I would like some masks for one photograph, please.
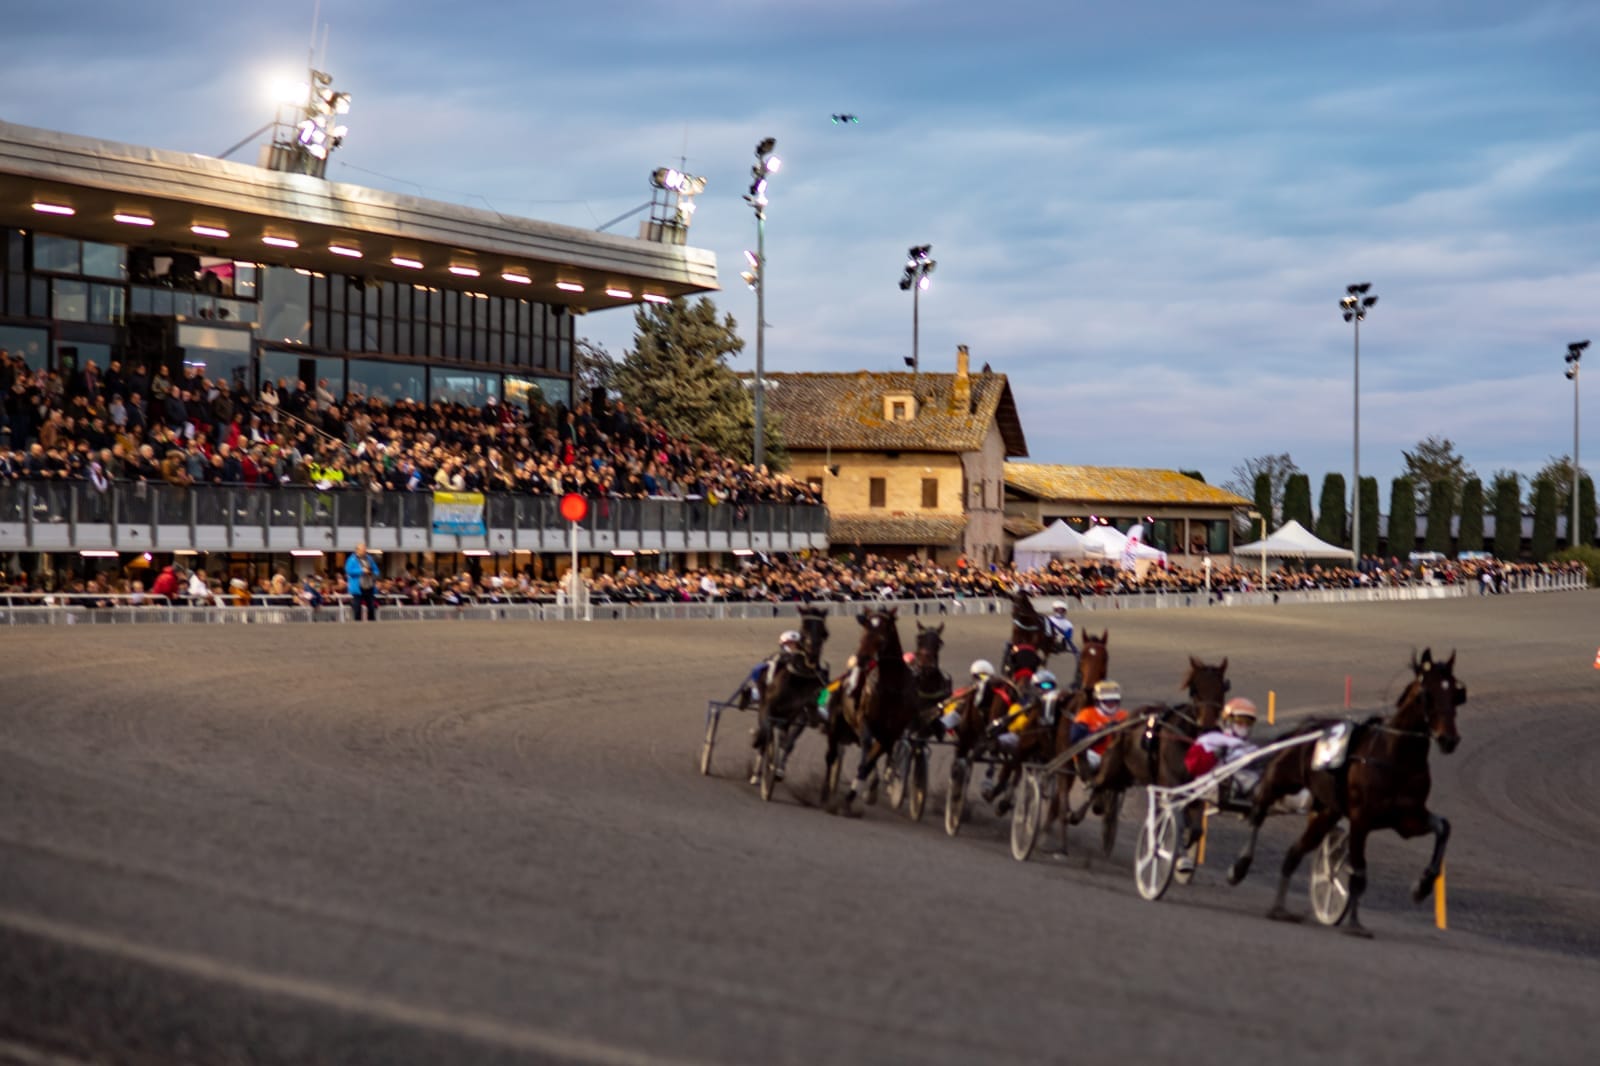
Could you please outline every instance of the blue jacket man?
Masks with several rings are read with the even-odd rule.
[[[376,584],[378,577],[378,568],[375,561],[368,553],[365,543],[358,543],[355,550],[346,560],[345,569],[355,620],[360,622],[364,608],[369,621],[376,621]]]

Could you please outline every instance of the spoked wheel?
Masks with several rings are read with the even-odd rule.
[[[970,774],[970,767],[966,761],[958,758],[952,761],[946,799],[944,826],[947,835],[953,836],[957,835],[965,814],[967,785]]]
[[[1029,858],[1037,840],[1042,806],[1042,795],[1038,774],[1024,772],[1017,786],[1016,802],[1012,814],[1010,840],[1012,857],[1020,862]]]
[[[770,801],[775,787],[778,762],[781,744],[779,732],[776,728],[769,728],[766,740],[760,750],[758,773],[760,798],[764,801]]]
[[[1318,921],[1325,925],[1337,925],[1345,917],[1350,904],[1348,850],[1348,836],[1343,826],[1336,826],[1326,835],[1313,860],[1310,884],[1312,910]]]
[[[920,821],[925,810],[927,796],[929,755],[926,748],[918,746],[913,749],[910,761],[908,787],[908,815],[914,821]]]
[[[899,811],[905,801],[907,792],[907,780],[911,758],[911,743],[903,737],[893,747],[882,772],[885,779],[885,795],[891,809]]]
[[[1109,858],[1113,854],[1117,836],[1119,816],[1123,797],[1121,790],[1109,794],[1105,801],[1105,810],[1102,822],[1102,851],[1104,856]]]
[[[1178,853],[1179,826],[1176,814],[1168,807],[1157,812],[1148,813],[1143,822],[1136,851],[1135,866],[1136,883],[1140,895],[1147,900],[1161,899],[1171,882]]]
[[[702,775],[709,775],[711,771],[713,753],[720,714],[715,712],[708,715],[707,719],[703,744],[699,760],[699,770]]]

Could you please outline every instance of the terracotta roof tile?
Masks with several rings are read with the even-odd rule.
[[[1002,523],[1005,532],[1011,536],[1019,538],[1032,535],[1042,531],[1045,527],[1043,523],[1035,519],[1021,516],[1006,516]]]
[[[832,513],[830,517],[829,540],[833,546],[856,544],[888,544],[950,546],[959,542],[967,524],[966,517],[949,515],[907,516]]]
[[[767,375],[766,405],[780,416],[784,441],[789,450],[888,450],[966,452],[979,450],[991,423],[998,423],[1008,456],[1027,456],[1026,441],[1006,376],[990,372],[970,374],[970,404],[958,406],[955,396],[955,373],[879,373],[864,371],[849,373],[780,373]],[[885,420],[883,396],[893,393],[912,393],[920,400],[916,417],[903,423]]]
[[[1157,469],[1009,463],[1004,465],[1006,487],[1040,499],[1093,503],[1126,503],[1195,504],[1232,507],[1251,506],[1253,502],[1227,490],[1201,482],[1175,471]]]

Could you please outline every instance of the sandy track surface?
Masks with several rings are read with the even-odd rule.
[[[1430,845],[1375,837],[1365,917],[1376,941],[1262,919],[1294,820],[1269,823],[1251,881],[1229,889],[1221,872],[1244,838],[1238,823],[1213,818],[1209,865],[1157,904],[1139,900],[1130,875],[1139,798],[1130,798],[1116,855],[1098,857],[1096,824],[1073,829],[1071,855],[1013,862],[1002,822],[981,806],[955,840],[941,831],[945,758],[935,760],[928,816],[918,825],[879,807],[852,821],[816,810],[822,746],[809,734],[771,805],[743,783],[749,714],[726,717],[711,779],[695,772],[706,699],[725,695],[774,639],[778,623],[398,624],[0,631],[0,1062],[1028,1062],[1082,1060],[1590,1063],[1600,1034],[1600,678],[1594,596],[1577,593],[1430,603],[1082,614],[1083,629],[1109,628],[1112,671],[1132,702],[1174,699],[1188,656],[1229,660],[1235,695],[1277,696],[1281,722],[1340,708],[1348,673],[1359,709],[1392,705],[1413,647],[1458,652],[1457,674],[1470,687],[1455,755],[1433,754],[1434,808],[1452,820],[1448,932],[1405,895]],[[997,617],[948,619],[946,667],[998,656],[1006,629]],[[838,619],[827,657],[842,664],[857,627]],[[1290,900],[1305,910],[1304,868]]]

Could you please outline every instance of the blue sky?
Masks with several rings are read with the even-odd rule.
[[[648,199],[648,172],[687,155],[687,170],[709,178],[690,241],[717,253],[725,289],[713,299],[738,320],[754,364],[754,296],[737,279],[755,227],[743,194],[756,141],[773,135],[784,163],[769,192],[767,367],[771,370],[899,369],[911,346],[911,296],[897,285],[907,246],[931,242],[938,269],[921,301],[921,365],[950,370],[957,343],[1011,378],[1034,461],[1195,468],[1217,483],[1247,457],[1287,451],[1314,479],[1352,464],[1352,339],[1335,306],[1347,283],[1370,280],[1381,299],[1362,331],[1361,471],[1387,480],[1403,470],[1402,451],[1431,433],[1448,437],[1484,478],[1502,467],[1529,473],[1572,447],[1572,386],[1562,375],[1565,344],[1600,332],[1600,5],[1585,1],[1343,0],[1083,3],[868,0],[533,3],[322,0],[330,72],[354,97],[350,135],[329,176],[592,229]],[[214,155],[271,117],[268,84],[304,68],[313,3],[49,1],[9,11],[0,89],[5,119],[98,137]],[[632,341],[629,312],[586,316],[579,332],[620,355]],[[861,116],[852,127],[830,124],[839,110]]]

